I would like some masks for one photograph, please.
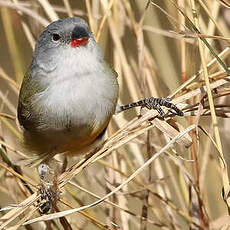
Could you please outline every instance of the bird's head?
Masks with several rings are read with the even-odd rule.
[[[33,56],[33,63],[48,71],[52,71],[56,66],[60,64],[59,61],[63,61],[62,62],[70,60],[71,62],[71,57],[74,57],[75,60],[79,59],[90,59],[84,57],[92,56],[96,58],[101,58],[102,56],[99,48],[93,37],[93,35],[90,31],[89,27],[86,21],[80,18],[76,17],[68,18],[61,19],[52,23],[48,25],[40,36],[36,44],[35,50]]]

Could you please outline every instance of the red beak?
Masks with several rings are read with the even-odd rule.
[[[83,45],[85,45],[88,41],[89,38],[88,37],[84,37],[82,38],[76,38],[72,39],[71,43],[71,47],[77,47]]]

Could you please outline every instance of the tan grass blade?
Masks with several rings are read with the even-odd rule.
[[[108,194],[102,198],[91,204],[78,208],[60,212],[58,213],[50,214],[45,216],[39,217],[29,221],[25,222],[24,225],[30,224],[33,223],[40,221],[45,221],[62,217],[63,216],[69,215],[89,208],[97,205],[103,201],[108,198],[112,195],[117,192],[124,186],[136,177],[139,173],[143,171],[143,169],[149,165],[150,164],[165,151],[179,139],[187,133],[189,132],[195,128],[194,124],[193,126],[188,127],[184,132],[180,133],[175,137],[166,145],[158,152],[153,155],[147,162],[139,168],[127,179],[120,185]]]

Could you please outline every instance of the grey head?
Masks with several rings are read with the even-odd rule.
[[[92,34],[86,21],[78,17],[73,17],[71,18],[66,18],[58,20],[48,25],[40,36],[36,44],[35,49],[33,56],[32,67],[38,66],[48,72],[53,70],[58,62],[57,58],[63,55],[62,59],[66,58],[67,56],[71,56],[70,53],[66,55],[64,54],[65,50],[70,50],[70,48],[75,49],[75,53],[80,52],[85,49],[87,49],[87,52],[92,52],[92,55],[96,53],[99,58],[101,58],[101,52],[94,39]]]

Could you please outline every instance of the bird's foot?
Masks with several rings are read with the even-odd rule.
[[[162,108],[162,106],[172,109],[170,112],[179,116],[183,116],[184,114],[176,105],[171,102],[170,103],[170,98],[160,98],[150,97],[142,100],[125,105],[118,105],[116,109],[115,113],[119,113],[123,111],[127,110],[134,107],[138,107],[141,106],[141,108],[146,107],[144,108],[151,109],[156,109],[158,112],[160,117],[163,118],[165,117],[165,113]]]
[[[54,205],[55,207],[56,205],[57,200],[59,196],[59,194],[57,184],[57,179],[52,171],[48,165],[44,163],[43,163],[38,166],[38,172],[40,179],[40,186],[39,191],[41,195],[41,199],[39,202],[39,212],[42,214],[46,214],[52,211]]]
[[[156,109],[158,112],[160,117],[163,118],[165,117],[165,113],[162,108],[162,106],[172,109],[170,112],[179,116],[183,116],[184,114],[176,105],[170,102],[170,98],[160,98],[148,97],[150,98],[145,98],[143,101],[142,107],[146,107],[148,109]]]
[[[41,195],[41,199],[39,203],[39,211],[41,214],[45,214],[49,213],[52,209],[52,203],[54,199],[54,194],[50,186],[44,186],[44,184],[40,184],[40,188],[39,190]]]

